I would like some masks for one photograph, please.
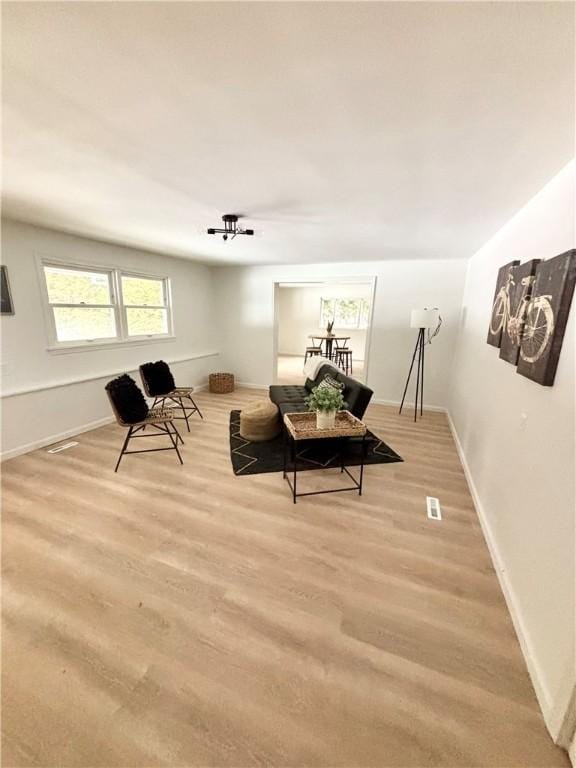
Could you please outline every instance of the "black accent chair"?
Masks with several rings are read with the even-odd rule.
[[[171,410],[162,407],[149,409],[142,392],[130,376],[125,374],[109,382],[105,387],[114,414],[118,424],[123,427],[127,427],[128,431],[115,467],[115,472],[117,472],[123,456],[127,454],[175,450],[181,465],[183,461],[178,448],[178,443],[183,441],[173,422],[173,415]],[[153,438],[161,435],[169,436],[172,446],[139,450],[127,450],[130,440],[140,437]],[[147,427],[156,430],[145,433]],[[144,434],[135,434],[140,432]]]
[[[185,420],[188,432],[190,432],[189,419],[196,411],[202,419],[203,417],[200,410],[191,396],[194,391],[194,387],[176,387],[174,378],[168,365],[163,361],[144,363],[139,369],[144,390],[147,396],[154,399],[153,408],[158,404],[173,411],[176,409],[172,406],[166,406],[166,400],[173,402],[182,412],[182,416],[173,415],[173,419],[181,419]],[[191,406],[184,402],[189,401]]]
[[[372,390],[360,382],[347,376],[327,362],[318,369],[315,379],[307,379],[303,386],[293,385],[272,385],[269,389],[270,400],[277,405],[282,417],[287,413],[308,411],[305,400],[310,394],[313,388],[319,385],[327,373],[331,377],[344,384],[343,396],[345,401],[344,409],[349,411],[358,418],[362,419],[373,394]]]

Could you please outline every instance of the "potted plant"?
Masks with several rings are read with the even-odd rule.
[[[326,330],[328,336],[333,336],[333,328],[334,322],[333,320],[329,322],[328,321]]]
[[[336,413],[337,411],[342,409],[344,402],[342,392],[332,387],[321,387],[319,386],[312,389],[311,393],[306,399],[306,403],[310,411],[316,411],[317,429],[325,429],[334,426]]]

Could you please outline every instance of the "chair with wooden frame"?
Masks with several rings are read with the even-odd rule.
[[[352,352],[347,346],[348,339],[335,339],[336,348],[333,352],[333,359],[335,363],[345,371],[346,375],[350,375],[353,373]],[[343,342],[342,346],[338,343],[341,341]]]
[[[158,406],[166,408],[173,412],[178,409],[182,411],[182,416],[173,415],[173,419],[181,419],[185,420],[188,432],[190,432],[189,419],[196,411],[203,420],[202,414],[192,397],[194,387],[176,387],[168,365],[162,361],[152,363],[146,363],[140,366],[139,370],[145,394],[153,400],[152,408]],[[173,402],[175,406],[166,405],[167,400]],[[189,401],[190,405],[184,402]]]
[[[322,347],[322,340],[312,336],[312,345],[305,347],[305,354],[304,363],[305,365],[309,357],[318,356],[322,356],[323,352]],[[315,343],[319,340],[320,342],[319,344]]]
[[[113,386],[119,379],[113,381],[106,385],[106,390],[112,410],[117,422],[121,426],[129,429],[121,449],[114,471],[117,472],[123,455],[170,450],[175,450],[181,466],[183,462],[178,446],[178,442],[184,442],[173,421],[173,414],[171,409],[161,407],[148,409],[143,396],[136,383],[128,376],[119,378],[129,379],[133,385],[136,395],[140,395],[147,411],[146,415],[135,421],[127,421],[125,416],[121,415],[122,405]],[[137,450],[127,450],[130,440],[142,437],[151,438],[158,437],[163,434],[169,437],[171,442],[170,446]],[[150,427],[158,431],[145,433],[146,427]]]

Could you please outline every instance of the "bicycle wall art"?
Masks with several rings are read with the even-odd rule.
[[[518,261],[510,262],[499,269],[487,340],[489,344],[500,348],[500,358],[517,366],[517,372],[534,381],[546,386],[553,385],[576,281],[576,250],[572,249],[549,260],[532,260],[522,264]]]

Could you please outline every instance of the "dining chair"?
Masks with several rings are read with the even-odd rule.
[[[117,472],[123,455],[170,450],[175,450],[181,465],[183,463],[178,447],[178,443],[183,441],[173,422],[173,414],[171,409],[160,407],[150,409],[141,391],[133,379],[125,374],[107,383],[105,388],[112,410],[117,422],[120,426],[128,428],[114,471]],[[169,437],[171,445],[159,448],[150,448],[138,450],[128,450],[129,443],[133,439],[142,437],[151,438],[165,436]],[[156,431],[146,431],[147,426]]]
[[[353,372],[353,366],[352,359],[353,353],[351,349],[345,348],[337,348],[335,352],[335,357],[334,362],[341,368],[345,371],[346,375],[351,375]]]
[[[317,356],[321,356],[323,354],[322,345],[322,339],[315,337],[311,337],[312,345],[305,347],[305,354],[304,363],[306,363],[309,357]],[[315,342],[319,342],[318,344]]]
[[[349,338],[342,338],[340,339],[335,339],[336,348],[333,353],[334,362],[338,365],[345,371],[346,375],[350,375],[353,371],[352,362],[352,350],[349,349],[347,345]]]

